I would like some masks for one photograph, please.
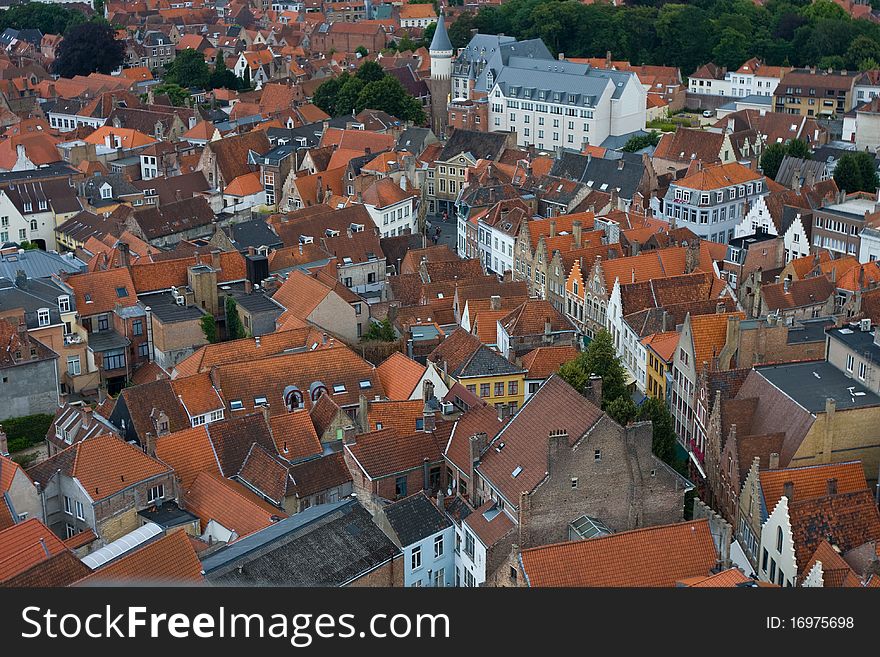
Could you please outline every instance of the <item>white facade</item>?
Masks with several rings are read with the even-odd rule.
[[[412,196],[384,207],[377,206],[366,203],[364,205],[367,209],[374,223],[379,229],[383,238],[404,234],[409,230],[413,233],[418,232],[417,215],[414,208],[414,200]]]
[[[49,112],[48,115],[50,126],[56,129],[60,132],[66,132],[74,130],[81,126],[87,126],[97,129],[104,125],[106,120],[103,118],[98,118],[60,113],[53,112]]]
[[[751,95],[764,96],[773,96],[774,92],[780,81],[780,78],[752,73],[730,72],[726,74],[726,82],[729,82],[729,94],[723,94],[738,97],[743,97]]]
[[[400,24],[402,28],[410,28],[414,27],[421,28],[425,28],[437,21],[437,17],[426,17],[406,18],[400,17]]]
[[[449,587],[455,585],[455,549],[456,533],[454,525],[450,524],[446,529],[429,536],[418,542],[403,548],[404,558],[404,587]]]
[[[592,105],[587,107],[568,103],[570,96],[563,91],[558,93],[552,90],[542,100],[539,91],[536,99],[526,100],[507,96],[500,83],[496,82],[489,94],[489,130],[494,131],[516,131],[518,146],[534,145],[540,150],[554,150],[559,147],[579,150],[588,144],[599,145],[610,136],[622,135],[644,129],[646,122],[646,92],[634,74],[628,80],[614,99],[616,88],[613,79],[606,79],[601,91],[594,99]],[[535,85],[541,85],[541,73],[535,73]],[[571,75],[573,82],[583,76]],[[508,82],[504,85],[509,89],[515,86]]]
[[[247,211],[254,207],[266,205],[266,192],[261,188],[257,193],[241,196],[226,194],[223,195],[223,212],[234,213]]]
[[[54,222],[43,217],[42,220],[36,216],[26,219],[19,211],[3,190],[0,190],[0,244],[7,242],[13,242],[18,243],[40,239],[44,240],[48,249],[53,249],[55,244]]]
[[[481,219],[478,223],[478,241],[480,252],[480,259],[486,270],[501,275],[504,271],[513,271],[513,249],[515,238],[511,235],[493,226],[487,225]],[[467,222],[459,221],[459,243],[460,246],[465,238],[462,231],[466,229]],[[458,252],[463,253],[462,246]]]
[[[787,496],[782,496],[762,527],[758,569],[758,577],[761,581],[777,583],[781,586],[793,587],[797,577],[797,566],[793,538],[788,509],[788,500]]]
[[[854,106],[870,100],[875,97],[880,96],[880,84],[875,85],[866,80],[865,82],[854,84]]]
[[[859,263],[866,263],[880,260],[880,230],[873,227],[865,227],[860,234],[860,245],[858,257]]]
[[[710,95],[727,96],[731,96],[731,85],[730,81],[726,79],[722,80],[709,78],[690,77],[688,91],[695,94]]]
[[[456,556],[456,586],[467,587],[478,587],[486,581],[486,567],[487,549],[474,532],[464,524],[456,528],[457,551]]]

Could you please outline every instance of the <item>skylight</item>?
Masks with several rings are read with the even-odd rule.
[[[338,394],[346,392],[346,390],[345,385],[341,384],[337,384],[333,386],[333,390],[334,394]]]
[[[230,409],[234,411],[243,409],[243,402],[240,400],[231,400],[230,403]]]
[[[522,466],[518,466],[512,471],[511,475],[514,479],[515,478],[521,473],[523,469]]]
[[[254,403],[256,406],[263,405],[267,404],[268,402],[267,398],[264,396],[254,397]]]
[[[117,295],[119,298],[123,298],[128,296],[128,292],[126,288],[124,287],[117,287],[116,290]]]
[[[359,387],[362,389],[367,389],[372,387],[372,384],[370,380],[363,380],[359,382]]]

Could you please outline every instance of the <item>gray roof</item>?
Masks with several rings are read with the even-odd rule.
[[[120,349],[129,346],[131,343],[129,339],[113,330],[107,330],[88,334],[88,346],[90,351],[98,353],[105,352],[114,349]]]
[[[871,331],[861,331],[858,324],[856,324],[832,329],[827,332],[832,340],[837,340],[841,342],[861,356],[874,363],[880,362],[880,346],[875,341],[875,332],[879,329],[875,326]]]
[[[649,134],[643,130],[637,130],[632,132],[619,135],[610,135],[602,142],[601,147],[612,150],[617,150],[623,147],[631,138],[639,136],[645,136]]]
[[[436,24],[436,28],[429,49],[431,53],[439,51],[452,51],[453,48],[446,29],[444,16],[442,11],[441,11]]]
[[[633,153],[616,153],[610,158],[601,158],[564,151],[551,168],[550,175],[575,180],[586,184],[592,189],[603,191],[617,190],[618,195],[625,199],[631,199],[637,190],[645,169],[641,156]]]
[[[810,413],[824,413],[827,398],[834,398],[837,411],[880,405],[880,397],[853,378],[847,377],[842,371],[825,361],[798,363],[755,367],[756,372]]]
[[[467,46],[460,50],[453,65],[453,75],[457,77],[466,77],[475,81],[474,90],[484,92],[488,91],[488,73],[492,72],[493,78],[507,64],[511,56],[518,56],[540,60],[555,60],[541,39],[518,41],[509,36],[482,34],[475,34]]]
[[[54,163],[34,170],[0,172],[0,186],[4,185],[10,182],[15,182],[25,180],[35,180],[77,175],[81,173],[66,163]]]
[[[50,313],[50,325],[58,325],[62,322],[58,304],[58,297],[68,294],[52,283],[38,280],[24,281],[25,288],[18,287],[10,280],[0,277],[0,307],[5,311],[20,308],[24,310],[26,324],[29,329],[39,327],[38,310],[48,308]],[[72,310],[73,309],[74,295],[69,295]]]
[[[337,503],[314,506],[241,539],[207,557],[202,563],[204,573],[209,580],[218,585],[299,586],[342,586],[382,565],[400,554],[400,549],[373,523],[371,515],[354,499],[350,498]]]
[[[153,315],[162,323],[170,323],[199,320],[203,314],[201,310],[194,306],[178,305],[170,292],[138,296],[139,300],[145,307],[149,307]]]
[[[502,132],[484,132],[459,129],[454,129],[443,149],[437,157],[438,161],[444,162],[463,153],[470,153],[475,159],[486,159],[497,160],[504,150],[504,146],[508,137],[508,133]]]
[[[269,247],[282,247],[282,241],[272,230],[267,222],[262,219],[255,219],[231,224],[224,229],[239,251],[247,251],[249,247],[259,248],[264,246]]]
[[[386,506],[383,511],[392,529],[397,535],[401,546],[409,546],[440,532],[452,525],[446,516],[422,491]]]
[[[85,272],[87,265],[71,253],[62,255],[55,252],[49,252],[38,250],[24,250],[26,251],[0,255],[0,277],[15,280],[18,271],[24,271],[28,279],[41,278],[48,278],[63,271],[72,274]]]
[[[463,362],[451,375],[457,377],[473,377],[490,376],[504,374],[516,374],[524,372],[523,368],[518,367],[497,352],[485,345],[481,345],[470,358]]]
[[[587,64],[580,64],[564,60],[538,60],[531,58],[518,56],[509,58],[508,64],[502,68],[497,75],[496,82],[506,97],[590,107],[594,107],[609,88],[613,98],[618,98],[627,84],[636,77],[634,73],[614,70],[597,69]]]
[[[398,151],[404,150],[414,155],[418,155],[422,153],[432,133],[431,129],[413,126],[406,129],[400,136],[397,141],[395,148]]]
[[[809,159],[797,158],[789,155],[785,155],[776,175],[775,181],[787,187],[793,188],[793,182],[795,178],[795,174],[799,173],[800,181],[801,185],[809,185],[828,178],[827,163],[824,161]]]

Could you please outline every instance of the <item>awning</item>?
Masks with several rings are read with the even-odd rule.
[[[704,479],[706,479],[706,475],[698,460],[695,455],[693,451],[689,451],[689,457],[696,467],[700,475]]]
[[[636,381],[632,374],[624,366],[625,379],[624,383],[626,387],[627,387],[637,382]]]

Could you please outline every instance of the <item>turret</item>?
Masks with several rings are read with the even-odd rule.
[[[451,75],[453,48],[446,29],[443,14],[441,10],[438,20],[433,38],[429,48],[431,60],[431,78],[437,80],[449,79]]]

